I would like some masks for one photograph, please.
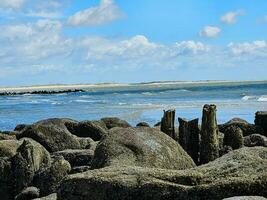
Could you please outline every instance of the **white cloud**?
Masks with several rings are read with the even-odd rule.
[[[243,10],[239,10],[234,12],[229,12],[222,16],[221,18],[221,22],[227,24],[232,24],[236,23],[237,19],[237,17],[243,15],[244,13],[244,11]]]
[[[228,47],[233,54],[236,55],[248,54],[261,55],[267,56],[267,42],[262,40],[258,40],[258,41],[240,43],[232,43],[228,44]]]
[[[183,42],[179,42],[175,43],[175,48],[178,53],[179,51],[179,54],[186,54],[191,53],[195,54],[203,52],[207,52],[209,51],[209,47],[200,42],[190,41],[181,41]]]
[[[214,26],[205,26],[201,32],[200,31],[200,36],[204,37],[213,38],[217,37],[218,35],[221,31],[222,30],[218,27]]]
[[[2,47],[2,52],[5,56],[0,62],[0,66],[7,65],[13,66],[16,65],[21,65],[24,63],[32,64],[43,59],[49,59],[55,56],[64,56],[69,54],[72,50],[72,40],[64,38],[61,34],[62,27],[61,22],[57,21],[47,20],[39,20],[33,24],[27,24],[0,26],[1,30],[0,35],[0,44]]]
[[[0,7],[10,8],[17,9],[18,9],[24,4],[25,0],[0,0]]]
[[[69,25],[74,26],[79,26],[84,25],[91,26],[102,25],[116,20],[122,17],[122,13],[121,12],[115,3],[111,0],[101,0],[101,2],[99,6],[90,8],[80,11],[69,17],[68,22]]]

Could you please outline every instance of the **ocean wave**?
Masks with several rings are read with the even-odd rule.
[[[151,96],[155,94],[151,92],[142,92],[142,95]]]
[[[98,101],[90,100],[77,99],[79,100],[74,100],[74,102],[83,103],[94,103]]]
[[[267,102],[267,95],[266,95],[259,97],[257,101],[262,102]]]
[[[244,96],[243,95],[242,100],[246,101],[249,100],[254,100],[258,98],[255,96],[246,96],[248,95]]]

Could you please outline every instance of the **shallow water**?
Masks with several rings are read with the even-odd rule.
[[[70,118],[78,120],[85,120],[98,119],[102,117],[115,116],[125,119],[134,125],[141,121],[146,121],[152,125],[159,121],[162,115],[164,109],[172,108],[176,109],[176,116],[192,119],[193,118],[200,118],[203,105],[212,103],[217,105],[218,110],[217,115],[218,122],[222,123],[234,117],[240,117],[250,122],[254,121],[255,112],[259,110],[267,110],[267,81],[266,83],[233,85],[225,84],[218,86],[205,85],[203,86],[183,86],[179,84],[168,85],[164,84],[153,85],[139,84],[135,86],[116,88],[108,88],[94,89],[87,92],[70,93],[66,94],[38,95],[28,95],[0,96],[0,130],[12,130],[18,124],[24,123],[28,124],[42,119],[60,117]]]

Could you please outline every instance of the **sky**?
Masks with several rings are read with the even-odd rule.
[[[158,81],[238,80],[267,80],[267,1],[259,0],[226,0],[222,1],[202,0],[98,0],[0,0],[0,86],[10,86],[48,84],[68,84],[113,82],[122,83]]]

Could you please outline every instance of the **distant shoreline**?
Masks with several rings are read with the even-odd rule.
[[[133,87],[131,88],[139,87],[143,85],[147,86],[156,87],[161,85],[166,87],[167,86],[177,86],[184,87],[207,86],[216,86],[231,85],[235,86],[236,85],[259,84],[263,84],[267,83],[267,79],[262,81],[165,81],[153,82],[131,83],[125,84],[115,83],[111,83],[89,84],[62,84],[40,85],[31,86],[11,87],[0,87],[0,96],[7,95],[12,95],[35,94],[53,94],[62,93],[81,92],[85,92],[94,89],[105,89],[122,88]]]

